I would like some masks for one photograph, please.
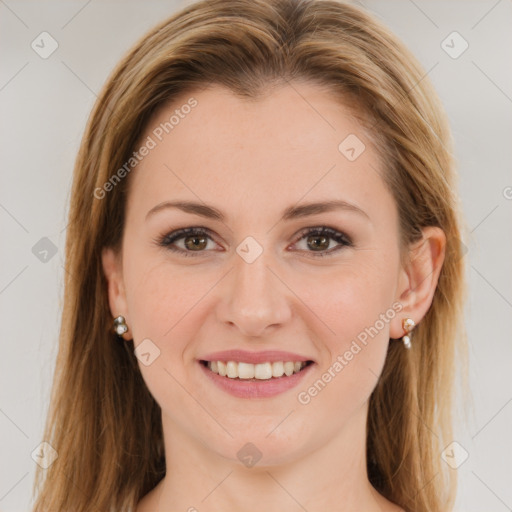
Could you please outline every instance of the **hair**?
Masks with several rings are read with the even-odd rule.
[[[456,356],[464,350],[462,313],[465,284],[460,220],[450,133],[444,110],[423,69],[403,44],[378,21],[356,6],[331,0],[209,0],[191,4],[150,31],[124,56],[104,85],[89,119],[75,163],[67,232],[64,299],[58,352],[44,439],[58,451],[58,457],[48,469],[37,471],[33,492],[36,496],[34,511],[97,511],[131,510],[166,474],[160,409],[144,383],[135,357],[133,340],[120,343],[113,330],[101,253],[106,246],[121,250],[129,175],[114,185],[101,199],[96,192],[128,161],[157,110],[189,92],[215,83],[246,99],[257,99],[279,85],[301,80],[326,88],[357,115],[378,152],[384,171],[382,176],[396,201],[400,222],[400,242],[405,248],[421,237],[422,227],[439,226],[447,239],[445,258],[429,312],[415,329],[412,350],[405,350],[401,343],[390,343],[383,372],[370,398],[367,425],[367,469],[370,482],[386,498],[411,512],[449,511],[453,505],[455,490],[454,474],[441,459],[440,452],[452,438],[453,379]]]

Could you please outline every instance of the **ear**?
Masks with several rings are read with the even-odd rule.
[[[111,314],[115,318],[120,315],[124,316],[127,324],[130,325],[122,271],[122,263],[121,256],[111,248],[104,248],[102,251],[102,263],[103,269],[108,285],[108,297]],[[129,332],[123,334],[123,338],[127,340],[131,339]]]
[[[402,304],[403,308],[399,315],[392,321],[390,328],[390,338],[401,338],[405,333],[401,323],[404,318],[412,318],[417,325],[425,316],[431,305],[445,256],[446,237],[442,229],[438,227],[430,226],[422,229],[422,239],[412,245],[405,263],[400,272],[399,281],[396,300]]]

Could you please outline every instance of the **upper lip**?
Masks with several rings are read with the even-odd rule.
[[[228,361],[243,362],[255,364],[267,362],[277,362],[281,361],[285,362],[289,361],[298,362],[303,362],[312,361],[312,359],[295,353],[273,350],[254,352],[239,349],[237,350],[227,350],[210,353],[200,358],[200,360],[209,361]]]

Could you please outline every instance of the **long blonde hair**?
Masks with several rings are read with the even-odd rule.
[[[113,331],[101,261],[101,249],[108,246],[119,249],[122,238],[129,175],[99,199],[97,192],[130,157],[152,114],[165,103],[194,88],[213,83],[223,85],[244,98],[258,98],[272,85],[301,79],[327,87],[344,104],[351,105],[372,136],[386,170],[384,178],[394,196],[399,211],[402,242],[406,245],[418,239],[424,226],[440,226],[447,236],[447,252],[431,308],[415,331],[413,348],[407,352],[400,343],[390,343],[384,371],[370,399],[367,429],[367,463],[369,480],[381,494],[411,512],[446,512],[452,507],[455,484],[439,453],[451,440],[451,415],[454,363],[458,348],[464,347],[462,332],[464,272],[450,133],[443,110],[422,68],[399,40],[368,14],[352,5],[326,0],[208,0],[193,4],[148,32],[120,62],[107,81],[90,116],[75,165],[66,244],[65,294],[58,355],[44,439],[59,453],[54,463],[46,470],[38,469],[33,493],[37,496],[34,512],[61,511],[75,512],[133,510],[139,500],[161,480],[166,472],[160,410],[143,381],[133,351],[133,342],[119,343]]]

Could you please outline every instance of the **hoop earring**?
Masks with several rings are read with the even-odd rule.
[[[113,322],[113,328],[115,333],[120,337],[128,331],[128,327],[123,316],[119,315],[121,316],[116,317]]]
[[[410,349],[411,347],[411,337],[410,333],[413,329],[415,325],[415,322],[410,318],[406,318],[402,320],[402,325],[404,332],[405,330],[405,334],[402,338],[405,348]]]

